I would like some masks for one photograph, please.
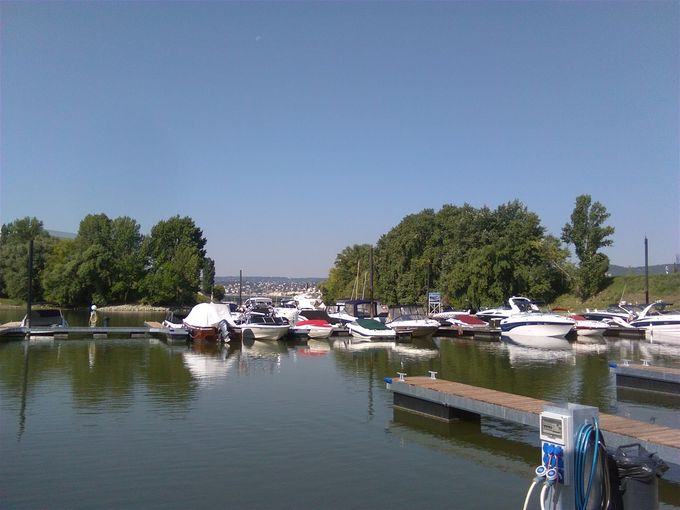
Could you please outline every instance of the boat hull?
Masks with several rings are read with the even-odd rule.
[[[396,339],[396,332],[393,330],[376,330],[364,328],[355,324],[349,323],[348,328],[352,337],[360,340],[371,341],[377,340],[378,341],[388,341]]]
[[[564,338],[574,327],[573,323],[567,323],[544,321],[511,321],[505,320],[501,322],[501,331],[503,335],[513,335],[527,337],[547,337]]]
[[[246,325],[238,326],[236,329],[240,332],[242,337],[249,337],[258,340],[278,340],[284,337],[289,332],[289,325],[258,325],[248,324]]]

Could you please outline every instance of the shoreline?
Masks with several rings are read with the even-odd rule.
[[[149,312],[167,312],[172,308],[151,305],[131,304],[126,304],[124,305],[110,305],[97,307],[97,312],[116,313]],[[53,305],[43,304],[42,303],[33,305],[32,309],[58,308],[64,310],[89,310],[89,307],[77,308],[61,307]],[[0,310],[4,309],[9,310],[26,309],[26,304],[19,305],[5,304],[0,304]]]

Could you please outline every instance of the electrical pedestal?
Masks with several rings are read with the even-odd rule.
[[[550,493],[555,495],[556,502],[553,506],[560,510],[573,510],[575,506],[574,461],[576,434],[581,426],[585,423],[595,424],[600,413],[596,407],[568,403],[567,407],[545,406],[539,418],[539,428],[541,443],[541,464],[536,470],[537,476],[543,477],[546,483],[552,483],[555,490]]]

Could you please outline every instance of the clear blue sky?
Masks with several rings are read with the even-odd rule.
[[[672,262],[680,251],[680,60],[680,3],[676,1],[614,2],[177,2],[1,2],[0,223],[35,215],[50,229],[75,233],[84,215],[103,212],[110,217],[132,216],[147,234],[154,224],[177,214],[192,217],[208,239],[208,255],[216,261],[217,274],[325,276],[340,251],[348,245],[376,242],[406,215],[448,204],[492,207],[518,198],[540,217],[548,232],[559,236],[579,194],[588,193],[611,213],[614,246],[606,251],[615,265],[643,265],[645,234],[649,239],[651,264]]]

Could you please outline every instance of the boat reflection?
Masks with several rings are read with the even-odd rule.
[[[331,348],[330,344],[325,340],[316,340],[311,338],[307,340],[307,341],[305,346],[298,347],[296,351],[298,355],[309,357],[317,357],[326,356],[330,352]]]
[[[508,343],[524,347],[540,350],[540,349],[553,350],[571,350],[571,345],[569,341],[562,337],[543,337],[530,335],[514,334],[503,333],[502,340]]]
[[[562,344],[558,344],[556,348],[539,348],[527,347],[510,343],[503,344],[503,348],[507,350],[510,363],[513,366],[542,363],[543,364],[551,364],[568,362],[575,365],[576,360],[575,355],[568,341],[564,340],[566,346]]]
[[[194,378],[201,381],[217,378],[225,377],[230,370],[236,365],[236,356],[230,356],[230,351],[229,347],[216,344],[210,344],[203,342],[193,344],[190,351],[182,352],[183,362]]]
[[[241,350],[242,357],[263,358],[279,359],[284,354],[288,355],[288,346],[283,340],[271,340],[261,341],[250,338],[250,339],[242,341]]]

